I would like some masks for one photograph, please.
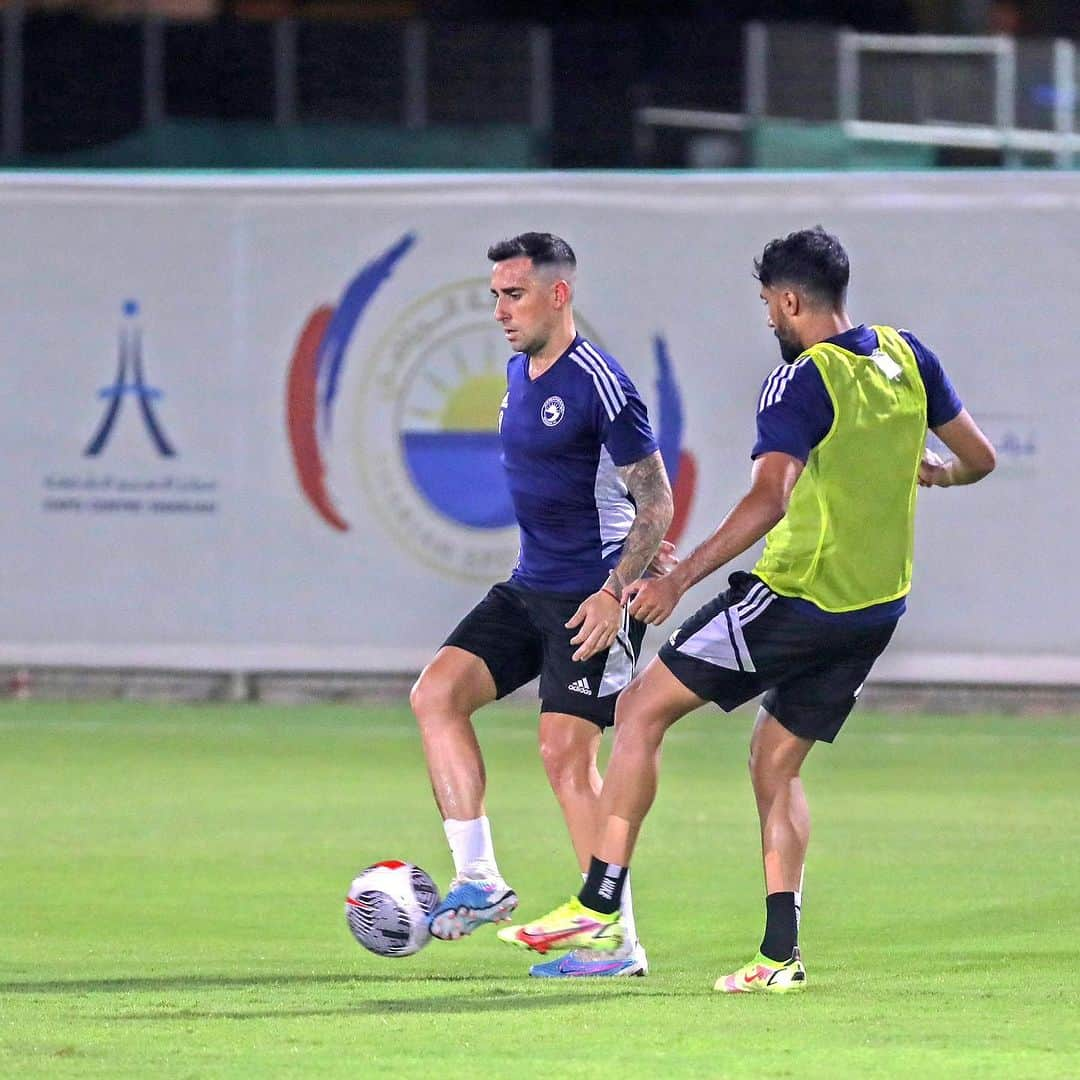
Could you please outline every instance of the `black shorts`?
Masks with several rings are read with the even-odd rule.
[[[541,711],[563,713],[584,718],[604,728],[614,723],[615,704],[619,692],[631,681],[646,627],[623,610],[623,624],[612,647],[580,663],[570,659],[578,647],[569,643],[577,631],[564,626],[586,597],[524,590],[508,582],[497,583],[446,639],[444,645],[458,647],[483,659],[494,680],[499,699],[540,675]]]
[[[739,571],[729,577],[729,589],[702,607],[681,625],[659,652],[659,658],[690,691],[728,711],[765,692],[762,706],[792,733],[808,739],[832,742],[850,713],[871,667],[890,640],[899,617],[891,617],[879,623],[853,625],[849,619],[808,615],[800,604],[774,593],[756,577]]]

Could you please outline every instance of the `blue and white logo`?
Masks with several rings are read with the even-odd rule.
[[[565,413],[565,406],[563,400],[557,396],[552,396],[545,401],[541,409],[541,418],[543,423],[549,427],[554,427],[560,423]]]
[[[138,302],[130,299],[123,302],[115,380],[96,393],[106,404],[93,436],[82,451],[83,458],[92,460],[75,470],[70,469],[70,456],[74,448],[65,439],[64,464],[44,474],[41,508],[49,514],[87,514],[131,517],[141,515],[170,519],[179,516],[208,516],[218,513],[218,482],[215,476],[181,470],[180,457],[164,429],[156,408],[163,396],[162,390],[148,383],[144,366]],[[135,424],[129,407],[127,421],[130,431],[121,432],[118,442],[113,441],[125,400],[134,398],[142,425]],[[145,434],[155,457],[148,463],[146,455],[130,453]],[[103,455],[110,442],[116,454]],[[110,465],[97,464],[116,457]]]
[[[354,407],[345,409],[345,427],[353,434],[354,472],[364,490],[364,506],[374,512],[403,549],[445,576],[485,582],[512,566],[520,544],[514,509],[503,471],[499,433],[507,398],[504,349],[493,335],[490,284],[486,277],[452,280],[410,300],[374,338],[358,330],[381,289],[391,281],[419,240],[409,231],[359,269],[335,303],[318,303],[301,327],[287,372],[287,432],[299,487],[314,511],[330,527],[345,533],[352,527],[331,493],[331,474],[346,470],[341,449],[333,445],[334,416],[347,368],[352,365],[357,392]],[[685,525],[696,483],[696,461],[684,447],[681,395],[663,337],[656,335],[654,343],[657,364],[661,451],[675,490],[676,517],[669,535],[674,542]],[[542,424],[557,427],[565,415],[565,401],[552,395],[539,410]],[[577,311],[576,328],[591,342],[602,344],[595,331]]]
[[[119,330],[117,371],[114,383],[99,390],[98,396],[108,402],[98,428],[84,451],[85,457],[95,457],[101,454],[107,444],[119,415],[124,398],[130,395],[137,400],[149,438],[161,457],[174,457],[176,453],[154,411],[153,403],[163,397],[162,390],[146,384],[142,353],[141,328],[137,320],[139,306],[136,300],[126,300],[123,306],[123,319]]]

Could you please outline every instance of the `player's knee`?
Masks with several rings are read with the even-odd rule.
[[[750,746],[747,765],[752,779],[757,780],[766,778],[773,773],[770,767],[769,754],[753,740]]]
[[[539,742],[539,750],[546,774],[552,787],[556,792],[579,785],[588,776],[588,756],[572,743],[557,736],[542,737]]]
[[[748,765],[753,790],[757,799],[771,801],[780,788],[782,783],[781,778],[763,762],[761,755],[755,755],[752,750]]]
[[[756,792],[760,793],[772,786],[774,780],[763,760],[763,756],[759,750],[752,746],[749,755],[747,765],[753,787]]]
[[[662,742],[669,724],[667,717],[658,711],[650,709],[635,698],[633,685],[630,690],[626,691],[617,708],[615,721],[616,737],[629,745],[645,745],[656,748]]]
[[[781,755],[769,753],[767,749],[752,743],[748,760],[748,768],[755,791],[760,794],[772,791],[798,777],[799,773],[799,766],[794,766]]]
[[[428,697],[423,675],[420,675],[411,687],[409,695],[409,702],[411,710],[418,721],[422,721],[428,707]]]
[[[539,741],[539,751],[543,765],[547,774],[551,778],[553,772],[558,772],[561,768],[565,759],[564,749],[552,740],[542,737]]]
[[[425,671],[419,677],[412,687],[409,697],[410,705],[414,714],[421,725],[431,722],[453,711],[453,697],[452,688],[443,680],[436,677]]]

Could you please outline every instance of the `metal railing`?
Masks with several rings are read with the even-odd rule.
[[[1062,38],[1052,42],[1050,81],[1047,89],[1052,105],[1052,128],[1018,127],[1016,122],[1018,42],[1010,37],[968,37],[865,34],[841,30],[835,34],[835,119],[846,136],[855,140],[953,148],[1002,151],[1005,165],[1016,165],[1022,152],[1049,154],[1058,168],[1071,168],[1080,146],[1080,133],[1076,132],[1077,82],[1076,45]],[[861,118],[865,60],[874,55],[935,58],[985,58],[992,72],[992,121],[985,123],[968,123],[924,118],[916,122],[891,122]],[[642,107],[635,112],[635,140],[639,155],[647,155],[653,144],[653,131],[664,127],[687,131],[737,134],[776,114],[770,107],[770,27],[754,22],[744,28],[743,113],[717,112],[702,109]],[[823,59],[814,54],[807,62],[819,68]]]
[[[843,32],[839,34],[838,94],[839,118],[848,137],[869,141],[905,142],[914,144],[1004,151],[1006,164],[1015,165],[1020,151],[1053,153],[1057,167],[1071,168],[1074,151],[1080,147],[1080,136],[1074,132],[1076,88],[1075,67],[1076,45],[1062,38],[1054,42],[1053,88],[1055,125],[1054,131],[1017,128],[1015,121],[1017,82],[1017,41],[1009,37],[900,36]],[[873,122],[859,119],[860,59],[866,53],[935,56],[982,56],[992,59],[994,76],[994,121],[993,125]]]

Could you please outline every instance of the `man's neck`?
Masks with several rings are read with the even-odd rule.
[[[572,320],[567,325],[560,327],[548,340],[538,352],[529,356],[529,373],[531,378],[536,378],[547,370],[564,354],[576,337],[576,330]]]
[[[845,309],[821,315],[803,329],[803,349],[810,348],[811,346],[830,339],[852,329],[854,325]]]

